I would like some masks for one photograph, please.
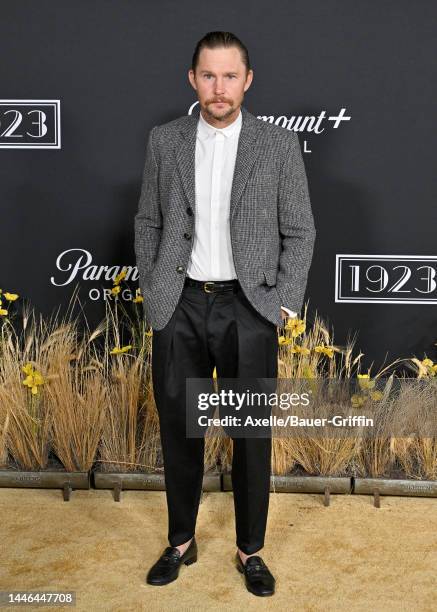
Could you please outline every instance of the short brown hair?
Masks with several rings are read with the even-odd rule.
[[[242,60],[246,67],[246,72],[250,71],[250,64],[248,51],[246,47],[237,36],[230,32],[217,31],[213,31],[207,33],[197,44],[192,59],[192,69],[194,73],[198,63],[200,52],[205,47],[209,49],[224,47],[230,47],[234,46],[239,49],[242,57]]]

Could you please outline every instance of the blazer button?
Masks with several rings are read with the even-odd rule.
[[[183,266],[177,266],[176,271],[179,273],[183,273],[184,269]]]
[[[192,216],[193,215],[193,211],[191,207],[188,207],[186,210],[187,214],[190,216]]]
[[[184,238],[188,240],[192,239],[191,238],[191,234],[186,232],[185,234],[184,232]]]

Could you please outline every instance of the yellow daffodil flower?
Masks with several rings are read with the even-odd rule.
[[[4,315],[4,316],[8,315],[8,310],[1,308],[0,309],[0,315]]]
[[[292,343],[292,340],[289,338],[284,337],[286,336],[279,336],[278,340],[278,344],[281,345],[287,345]]]
[[[139,295],[137,295],[132,301],[135,303],[139,303],[143,302],[143,297]]]
[[[351,397],[351,402],[354,407],[359,407],[363,405],[365,400],[366,399],[362,396],[355,394],[354,393]]]
[[[418,370],[418,378],[428,377],[429,375],[434,376],[436,370],[431,359],[426,358],[422,361],[416,358],[412,358],[411,361],[417,366]]]
[[[44,380],[42,375],[39,371],[35,370],[32,364],[29,363],[22,367],[23,373],[27,374],[26,378],[22,381],[24,385],[31,389],[32,394],[38,394],[38,386],[44,384]]]
[[[126,270],[122,270],[115,278],[114,281],[114,285],[118,285],[122,279],[124,279],[126,276],[127,272]]]
[[[121,287],[118,285],[116,286],[115,286],[111,289],[111,293],[114,295],[116,295],[121,291]]]
[[[314,348],[315,353],[316,352],[321,353],[326,355],[330,358],[332,358],[334,353],[334,347],[331,346],[319,345]]]
[[[117,347],[116,347],[110,351],[110,354],[116,355],[117,354],[121,354],[125,353],[131,349],[132,349],[132,345],[127,345],[121,348]]]
[[[299,346],[300,345],[294,345],[290,350],[291,353],[301,354],[302,355],[306,355],[310,354],[310,350],[308,348]]]
[[[22,369],[24,373],[29,375],[33,372],[34,368],[34,366],[29,362],[24,366],[22,366]]]
[[[18,294],[8,293],[10,292],[5,292],[4,295],[5,299],[9,301],[15,301],[19,296]]]
[[[284,327],[286,329],[291,330],[291,334],[293,338],[298,336],[305,332],[306,324],[304,320],[296,318],[289,318],[286,323]]]
[[[368,374],[358,374],[357,376],[359,385],[361,389],[370,389],[374,387],[375,386],[375,382],[374,380],[370,380],[370,375]]]
[[[422,365],[426,370],[426,375],[435,376],[437,371],[437,364],[433,364],[435,363],[431,360],[432,359],[426,358],[422,361]]]

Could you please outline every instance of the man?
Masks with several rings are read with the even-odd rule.
[[[304,165],[296,133],[259,120],[241,105],[253,78],[246,46],[229,32],[210,32],[197,43],[188,77],[197,94],[200,111],[153,128],[149,136],[138,212],[135,218],[135,248],[145,315],[152,327],[152,379],[159,420],[164,463],[170,544],[148,573],[147,582],[158,586],[177,579],[181,564],[189,565],[197,560],[195,528],[202,485],[204,439],[186,436],[186,378],[209,378],[216,366],[217,378],[277,377],[277,330],[287,316],[295,316],[301,310],[312,257],[315,231]],[[232,477],[236,527],[236,567],[244,576],[247,589],[257,596],[273,595],[276,581],[258,553],[263,548],[269,501],[271,454],[271,438],[233,438]]]

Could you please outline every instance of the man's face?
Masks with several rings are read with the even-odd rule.
[[[253,71],[246,72],[246,67],[242,60],[241,53],[237,47],[211,49],[203,48],[200,53],[195,73],[190,69],[188,74],[191,85],[197,92],[200,107],[205,118],[221,122],[232,120],[238,113],[243,100],[245,91],[249,88],[253,78]]]

